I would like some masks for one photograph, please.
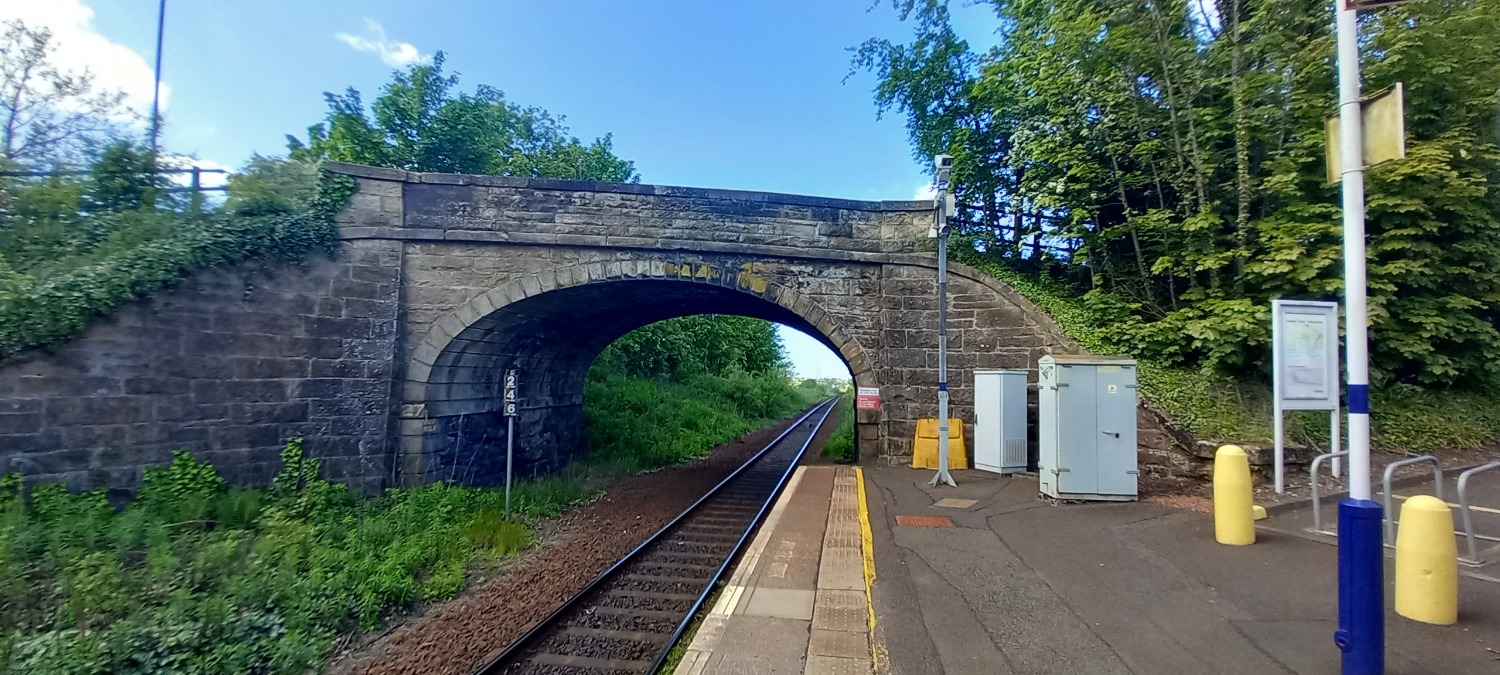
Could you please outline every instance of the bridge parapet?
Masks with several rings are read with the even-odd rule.
[[[361,188],[340,218],[346,239],[381,238],[415,241],[463,241],[531,245],[587,246],[626,249],[673,250],[689,249],[713,253],[743,253],[870,262],[890,262],[890,256],[930,251],[933,243],[925,236],[932,220],[931,203],[918,201],[865,201],[734,190],[530,178],[421,173],[332,162],[332,170],[358,178]]]

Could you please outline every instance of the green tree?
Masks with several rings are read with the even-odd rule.
[[[80,205],[85,212],[134,210],[154,206],[168,186],[165,176],[157,171],[156,155],[151,149],[137,146],[127,141],[116,141],[106,146],[89,166],[89,175]]]
[[[296,160],[285,160],[256,154],[238,171],[230,175],[227,186],[228,196],[223,207],[227,212],[241,215],[286,214],[303,212],[309,208],[317,193],[318,168],[316,163]]]
[[[597,359],[595,367],[599,373],[651,378],[680,377],[702,374],[720,376],[738,372],[756,375],[785,373],[788,366],[783,346],[774,324],[760,319],[722,315],[695,315],[657,322],[633,331],[610,345]]]
[[[991,0],[999,27],[994,45],[979,53],[954,36],[944,0],[895,0],[896,11],[913,20],[915,39],[906,45],[872,40],[856,50],[854,64],[877,74],[876,104],[905,113],[916,155],[954,154],[956,194],[969,205],[967,229],[992,258],[1034,270],[1036,261],[1023,259],[1022,237],[1042,236],[1061,250],[1048,271],[1071,282],[1101,315],[1113,317],[1115,346],[1166,363],[1253,374],[1268,368],[1268,302],[1275,297],[1337,297],[1342,291],[1338,188],[1325,183],[1323,119],[1335,109],[1333,21],[1328,3],[1315,0],[1164,0],[1147,3],[1100,3],[1083,0]],[[1430,0],[1362,15],[1367,90],[1406,82],[1409,158],[1371,173],[1369,186],[1370,300],[1373,322],[1372,354],[1378,382],[1413,382],[1433,386],[1485,386],[1500,374],[1500,89],[1500,0]]]
[[[123,92],[100,88],[89,71],[75,72],[60,70],[52,60],[57,45],[50,30],[28,26],[18,19],[1,23],[0,42],[0,157],[22,166],[41,167],[82,158],[117,134],[117,124],[132,115],[123,104]]]
[[[609,134],[586,145],[570,133],[563,121],[538,108],[521,106],[507,100],[501,90],[482,84],[472,93],[458,92],[459,75],[444,73],[444,53],[438,52],[430,65],[416,65],[396,73],[367,110],[360,92],[350,87],[344,94],[325,93],[330,110],[324,121],[309,127],[307,142],[288,136],[291,159],[301,161],[332,160],[421,171],[523,176],[618,182],[639,182],[633,163],[615,156]]]

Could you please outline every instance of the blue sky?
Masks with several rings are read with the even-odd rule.
[[[899,114],[878,121],[871,97],[873,76],[859,72],[846,83],[852,46],[872,37],[907,40],[911,30],[886,3],[872,7],[872,0],[764,0],[752,2],[653,1],[443,2],[325,0],[232,2],[168,0],[163,69],[166,120],[163,147],[224,167],[240,166],[252,153],[281,154],[287,133],[301,135],[327,111],[321,93],[355,86],[371,101],[394,68],[442,49],[466,89],[483,82],[501,88],[512,100],[563,115],[574,133],[585,140],[613,132],[617,154],[635,161],[645,182],[869,199],[911,199],[928,180],[911,155]],[[157,0],[0,0],[0,18],[18,17],[54,28],[64,64],[88,65],[105,85],[121,88],[137,106],[149,106]],[[848,373],[841,361],[813,339],[785,330],[785,340],[799,375],[842,376]],[[988,7],[957,8],[957,24],[966,37],[985,45],[994,23]]]

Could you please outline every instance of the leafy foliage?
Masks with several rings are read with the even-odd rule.
[[[115,136],[118,126],[133,115],[123,103],[123,92],[99,88],[92,73],[61,70],[52,60],[58,46],[50,29],[30,26],[19,20],[4,21],[0,35],[0,156],[11,165],[36,168],[78,161]]]
[[[915,155],[954,154],[955,192],[967,206],[968,230],[984,238],[984,249],[1021,269],[1058,279],[1112,320],[1109,330],[1129,352],[1167,366],[1264,377],[1269,365],[1268,305],[1272,297],[1337,298],[1342,289],[1338,187],[1325,184],[1323,119],[1335,106],[1333,22],[1329,2],[1224,0],[1209,7],[1191,0],[1138,3],[992,1],[999,27],[993,48],[978,53],[952,31],[944,0],[895,0],[896,9],[915,24],[915,38],[905,45],[874,39],[855,50],[855,66],[877,73],[876,103],[905,113]],[[1365,13],[1361,19],[1368,90],[1406,82],[1409,157],[1369,174],[1368,221],[1372,357],[1377,386],[1411,382],[1432,389],[1484,390],[1500,376],[1500,128],[1494,123],[1500,97],[1500,4],[1495,0],[1432,0]]]
[[[591,460],[633,471],[649,470],[703,457],[716,446],[787,416],[811,403],[780,373],[755,375],[739,372],[722,375],[698,374],[670,382],[605,374],[592,375],[585,388],[585,412]]]
[[[373,117],[367,111],[360,92],[350,87],[344,94],[325,93],[330,110],[325,120],[308,128],[308,141],[287,137],[292,159],[306,162],[325,159],[419,171],[524,176],[620,182],[638,182],[633,163],[615,156],[609,134],[586,145],[570,135],[563,121],[538,108],[520,106],[507,100],[501,90],[482,84],[472,93],[455,93],[459,80],[458,74],[444,74],[445,55],[438,51],[430,65],[418,65],[396,72],[370,107]]]
[[[37,485],[27,494],[17,473],[0,478],[0,673],[192,672],[209,673],[301,673],[320,668],[337,635],[374,627],[391,611],[453,595],[476,568],[529,547],[535,539],[526,522],[504,519],[501,491],[438,484],[365,499],[317,477],[317,467],[293,441],[283,455],[288,461],[272,492],[228,489],[212,468],[180,453],[169,467],[148,471],[138,500],[117,513],[101,493],[70,494],[60,485]],[[523,483],[516,490],[515,510],[524,519],[550,517],[593,494]]]
[[[822,397],[824,389],[795,387],[787,374],[786,355],[773,324],[759,319],[720,315],[694,315],[654,323],[631,332],[606,348],[590,370],[585,395],[585,413],[592,460],[642,471],[701,457],[720,444],[786,416]]]
[[[57,344],[130,300],[145,297],[195,271],[250,261],[299,262],[314,252],[335,254],[339,235],[333,219],[355,189],[353,179],[324,172],[316,196],[302,212],[244,216],[221,213],[198,216],[148,209],[132,209],[80,214],[64,210],[32,217],[13,212],[0,219],[0,360],[25,350]],[[62,189],[53,180],[39,186],[50,195]]]
[[[1202,439],[1267,442],[1271,439],[1272,402],[1269,386],[1255,381],[1229,378],[1211,371],[1167,365],[1150,358],[1139,360],[1138,376],[1142,397]],[[1378,448],[1422,453],[1446,446],[1471,450],[1500,437],[1500,400],[1494,392],[1433,391],[1412,385],[1396,385],[1372,391],[1373,445]],[[1014,263],[994,254],[978,252],[971,237],[954,237],[950,242],[951,257],[1003,281],[1044,310],[1068,336],[1093,353],[1128,353],[1137,348],[1132,331],[1119,330],[1122,321],[1131,319],[1108,294],[1076,295],[1069,285],[1012,267]],[[1325,414],[1290,414],[1285,433],[1292,442],[1325,446],[1329,438]]]
[[[786,371],[787,361],[774,325],[763,320],[728,315],[695,315],[657,322],[633,331],[610,345],[596,360],[594,368],[630,376],[650,378],[707,373],[718,374],[737,371],[755,374]]]
[[[855,413],[852,395],[846,393],[841,397],[836,412],[837,422],[834,430],[822,449],[822,454],[837,460],[848,460],[853,458],[855,451]]]
[[[243,168],[230,176],[227,187],[228,197],[223,207],[226,212],[239,215],[293,214],[308,211],[318,193],[318,166],[311,162],[270,158],[256,154],[252,157]]]

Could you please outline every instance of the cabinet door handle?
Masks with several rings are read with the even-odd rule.
[[[1121,435],[1120,432],[1102,431],[1102,433],[1106,435],[1110,435],[1118,439]]]

